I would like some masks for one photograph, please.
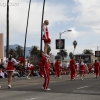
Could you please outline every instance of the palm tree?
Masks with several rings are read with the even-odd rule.
[[[74,49],[73,53],[74,55],[75,48],[76,50],[77,42],[76,40],[74,41],[73,42]]]
[[[69,54],[70,59],[71,57],[72,59],[73,54],[71,51]]]
[[[10,56],[9,55],[9,0],[7,0],[7,17],[6,15],[7,20],[6,25],[7,23],[7,32],[6,35],[7,33],[6,38],[6,57]]]
[[[43,36],[42,32],[43,20],[44,16],[44,12],[45,4],[45,0],[43,2],[43,5],[42,14],[41,27],[41,33],[40,46],[40,56],[42,56],[42,34]]]
[[[62,50],[64,49],[60,50],[61,51],[57,53],[62,57],[63,60],[65,56],[66,58],[68,54],[67,51],[68,50]]]
[[[31,0],[29,2],[28,14],[27,19],[26,31],[25,35],[24,48],[24,59],[25,57],[26,45],[27,32],[28,28],[29,15],[30,11]]]

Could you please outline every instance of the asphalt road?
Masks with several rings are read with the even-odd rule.
[[[46,91],[42,90],[42,86],[44,79],[39,77],[32,77],[29,81],[28,79],[24,77],[22,78],[13,78],[12,87],[13,88],[9,89],[7,87],[7,79],[0,79],[0,85],[3,87],[0,90],[0,100],[100,100],[100,77],[97,79],[96,80],[95,75],[87,75],[85,76],[83,81],[82,81],[79,76],[75,81],[71,81],[68,75],[64,75],[60,78],[56,78],[53,76],[51,76],[49,88],[50,86],[51,90],[50,91]]]

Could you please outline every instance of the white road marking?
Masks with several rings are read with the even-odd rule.
[[[24,99],[27,100],[35,100],[37,98],[32,98],[30,99]]]
[[[80,89],[85,88],[90,86],[85,86],[77,88],[78,89]]]

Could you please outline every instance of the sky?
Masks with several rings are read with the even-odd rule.
[[[82,54],[84,49],[89,49],[93,50],[93,54],[97,49],[98,46],[99,49],[100,43],[100,0],[45,0],[44,19],[45,20],[49,20],[49,27],[48,25],[50,37],[52,41],[50,45],[52,54],[56,55],[58,51],[60,50],[56,49],[55,42],[56,39],[59,39],[59,33],[65,31],[61,36],[62,39],[65,39],[65,50],[67,50],[68,54],[74,50],[73,43],[74,40],[78,41],[77,42],[77,46],[75,51],[74,54]],[[9,44],[12,45],[17,44],[23,46],[24,46],[25,35],[27,19],[28,12],[29,0],[9,0],[10,2],[9,7],[10,5],[9,14]],[[32,0],[30,11],[29,23],[28,28],[26,44],[27,47],[36,46],[40,47],[41,26],[42,12],[43,4],[43,0]],[[7,11],[6,10],[7,8],[6,4],[7,6],[6,0],[0,0],[0,33],[4,33],[4,45],[6,45],[6,15]],[[69,32],[68,32],[65,30],[69,30],[69,29],[73,31]],[[44,47],[44,42],[43,45]]]

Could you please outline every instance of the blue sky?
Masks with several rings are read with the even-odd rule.
[[[99,46],[100,40],[100,8],[99,3],[100,5],[100,0],[46,0],[44,14],[44,20],[47,19],[48,19],[50,23],[49,26],[49,30],[50,36],[52,41],[50,45],[52,50],[51,52],[55,55],[60,50],[56,50],[55,47],[55,39],[59,39],[59,33],[64,31],[70,29],[73,31],[71,32],[65,32],[62,36],[61,35],[62,39],[65,39],[65,48],[69,54],[69,52],[73,52],[73,48],[74,49],[72,44],[74,40],[76,40],[78,44],[75,51],[75,54],[79,54],[83,52],[84,49],[92,49],[94,53],[96,49],[97,51],[97,46]],[[26,25],[27,18],[28,6],[29,0],[10,0],[10,27],[9,25],[10,31],[9,30],[10,36],[10,43],[11,45],[16,44],[20,44],[18,45],[24,46],[24,42]],[[42,10],[43,0],[32,0],[29,23],[26,45],[28,47],[35,45],[39,47],[40,47],[40,42],[41,26]],[[6,45],[6,4],[5,6],[6,0],[0,0],[0,33],[4,33],[4,45]],[[17,2],[17,6],[16,4]]]

